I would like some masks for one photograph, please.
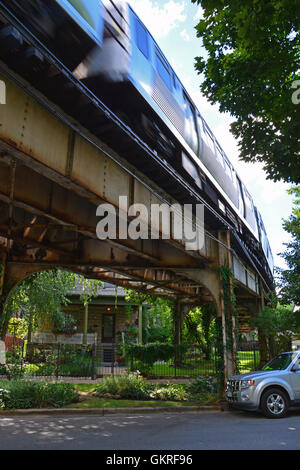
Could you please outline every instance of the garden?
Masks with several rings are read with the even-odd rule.
[[[0,380],[0,410],[29,409],[74,408],[109,408],[163,406],[171,407],[211,405],[219,403],[220,397],[215,378],[202,376],[186,384],[158,383],[154,384],[147,380],[138,372],[128,373],[121,376],[108,376],[99,384],[86,384],[54,383],[21,379],[5,380]]]

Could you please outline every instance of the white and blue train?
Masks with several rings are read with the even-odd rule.
[[[9,0],[9,6],[17,12],[21,20],[38,34],[61,60],[90,88],[144,140],[200,191],[222,212],[230,217],[240,231],[244,228],[254,240],[254,246],[259,246],[264,256],[266,269],[273,275],[273,258],[268,239],[261,215],[255,206],[252,197],[181,82],[164,55],[153,37],[127,2],[118,0],[35,0]]]

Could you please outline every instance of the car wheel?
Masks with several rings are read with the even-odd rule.
[[[270,418],[277,419],[285,417],[288,411],[289,405],[289,400],[286,393],[281,390],[282,389],[276,388],[272,388],[263,393],[261,401],[261,407],[262,411],[266,417]]]

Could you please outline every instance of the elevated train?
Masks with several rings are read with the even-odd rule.
[[[149,31],[127,2],[116,0],[15,0],[6,0],[9,6],[29,28],[32,28],[65,65],[117,114],[153,149],[161,155],[222,213],[229,218],[250,248],[261,261],[270,278],[273,274],[273,258],[268,239],[261,215],[256,207],[250,194],[201,114]]]

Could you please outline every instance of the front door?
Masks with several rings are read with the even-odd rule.
[[[102,325],[102,343],[110,343],[114,342],[115,336],[115,316],[111,314],[103,314]]]

